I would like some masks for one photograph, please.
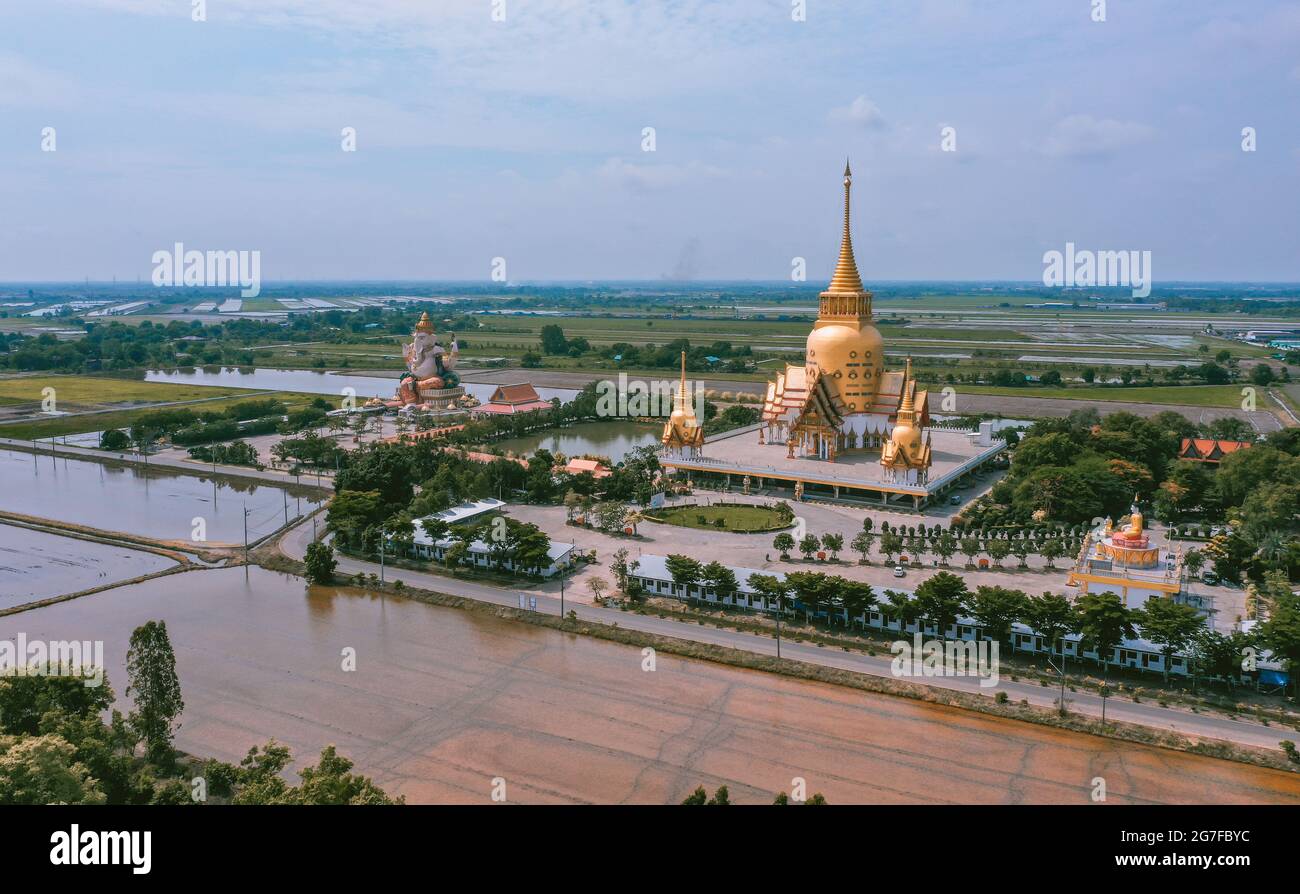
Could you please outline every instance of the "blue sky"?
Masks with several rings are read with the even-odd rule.
[[[788,279],[793,257],[807,258],[809,282],[827,279],[838,246],[840,170],[851,155],[855,174],[855,243],[864,279],[1038,279],[1048,249],[1151,250],[1155,279],[1300,281],[1300,4],[1283,0],[1107,0],[1105,22],[1091,21],[1092,0],[807,0],[807,21],[792,21],[790,0],[505,0],[505,22],[492,21],[493,0],[207,0],[207,21],[192,21],[192,0],[6,0],[0,20],[0,281],[149,278],[151,253],[179,241],[194,249],[260,249],[265,279],[488,279],[493,257],[505,257],[510,279]],[[956,128],[957,152],[939,151],[944,126]],[[41,152],[43,127],[56,127],[57,152]],[[357,128],[357,152],[341,151],[343,127]],[[1258,151],[1241,152],[1242,127],[1258,133]],[[656,128],[656,152],[642,152],[643,127]]]

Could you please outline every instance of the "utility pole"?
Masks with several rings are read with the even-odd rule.
[[[284,513],[285,523],[287,526],[289,519],[288,515],[287,498],[287,491],[282,491],[283,498],[284,502]]]
[[[781,657],[780,627],[782,610],[782,597],[779,593],[777,596],[778,608],[776,620],[776,639],[777,655],[778,661]]]
[[[380,578],[381,586],[384,582],[384,549],[386,537],[386,533],[381,527],[380,556],[380,563],[381,569]]]
[[[246,501],[243,504],[243,517],[244,545],[245,558],[247,562],[249,546],[248,537],[248,528],[247,524],[248,512],[246,505]]]
[[[560,615],[562,621],[565,617],[565,586],[566,580],[562,572],[561,577],[561,610]]]

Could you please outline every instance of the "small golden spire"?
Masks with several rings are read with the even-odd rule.
[[[912,422],[915,414],[915,409],[912,396],[911,357],[906,358],[904,379],[902,389],[902,401],[898,413],[898,420]]]
[[[853,252],[850,227],[850,197],[852,181],[851,169],[847,158],[844,176],[844,219],[842,241],[839,258],[831,281],[827,291],[834,292],[863,292],[863,285],[856,264]]]

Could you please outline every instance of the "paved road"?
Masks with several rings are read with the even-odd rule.
[[[1197,737],[1207,737],[1273,749],[1288,731],[1251,722],[1111,698],[1106,704],[1106,719],[1135,723]],[[572,598],[565,600],[564,611],[574,610],[580,618],[653,634],[728,647],[764,655],[776,655],[776,642],[770,637],[627,612],[576,602]],[[506,589],[468,580],[390,567],[384,576],[388,580],[400,579],[410,586],[517,608],[520,592],[537,597],[537,610],[544,613],[561,615],[560,584],[554,581],[533,588]],[[838,651],[799,643],[781,642],[781,657],[877,676],[892,676],[891,659]],[[1034,706],[1055,707],[1058,689],[1003,678],[995,688],[981,689],[973,677],[925,678],[928,685],[992,697],[995,691],[1005,691],[1011,700],[1025,699]],[[280,549],[288,556],[301,560],[312,537],[312,525],[308,522],[291,527],[280,539]],[[1067,705],[1076,713],[1100,718],[1102,701],[1096,694],[1066,691]],[[338,555],[338,571],[342,574],[379,573],[379,564]]]

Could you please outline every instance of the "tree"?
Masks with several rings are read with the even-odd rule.
[[[838,553],[843,549],[844,543],[843,535],[839,533],[827,533],[822,536],[821,541],[822,547],[831,553],[832,560],[838,560]]]
[[[687,599],[691,588],[700,582],[703,572],[701,563],[689,557],[670,553],[665,564],[672,578],[674,594],[680,586],[682,593],[680,598]]]
[[[593,595],[594,600],[599,604],[602,600],[602,594],[608,590],[610,585],[608,581],[598,575],[588,579],[587,584]]]
[[[712,561],[703,566],[701,573],[701,582],[703,586],[714,591],[720,602],[724,602],[736,595],[739,589],[739,584],[733,571],[728,567],[716,561]]]
[[[995,567],[1001,567],[1001,563],[1010,553],[1011,549],[1011,545],[1009,541],[1002,539],[994,539],[988,543],[987,552]]]
[[[839,601],[845,612],[846,624],[869,610],[878,601],[873,588],[868,583],[849,580],[841,580]]]
[[[26,736],[0,735],[0,805],[73,804],[102,804],[107,800],[86,766],[75,760],[75,747],[58,735]]]
[[[1103,665],[1104,681],[1115,649],[1125,640],[1135,637],[1133,614],[1124,604],[1120,596],[1112,592],[1086,593],[1078,600],[1079,628],[1084,648],[1096,652]]]
[[[1018,567],[1023,569],[1028,567],[1027,558],[1031,551],[1030,543],[1026,537],[1017,537],[1010,542],[1010,551],[1018,558]]]
[[[131,444],[130,439],[126,433],[119,429],[109,429],[102,433],[100,441],[100,448],[105,450],[114,451],[123,451]]]
[[[780,532],[775,537],[773,543],[773,547],[779,551],[782,560],[789,560],[789,551],[795,548],[795,541],[792,535],[788,532]]]
[[[906,593],[901,591],[887,590],[883,593],[889,602],[888,613],[899,620],[901,625],[904,629],[918,617],[920,612],[915,600]]]
[[[130,716],[131,726],[144,741],[151,759],[163,765],[169,764],[172,756],[171,745],[175,721],[184,708],[175,667],[175,658],[164,621],[148,621],[134,630],[131,636],[127,653],[127,671],[129,683],[125,693],[134,700],[135,707]]]
[[[779,613],[783,612],[784,600],[789,596],[789,584],[773,575],[751,574],[747,581],[749,587],[762,599],[765,606],[775,604]]]
[[[954,624],[956,619],[965,608],[969,592],[962,578],[949,572],[941,571],[921,583],[916,590],[915,602],[919,614],[935,622],[940,638],[946,638],[948,628]]]
[[[865,531],[860,531],[854,537],[850,545],[853,550],[860,554],[860,564],[867,564],[869,558],[867,558],[872,546],[872,540],[870,534]]]
[[[554,324],[549,324],[542,327],[540,333],[542,350],[545,354],[554,355],[562,355],[568,353],[568,345],[567,340],[561,327]]]
[[[934,540],[933,552],[940,557],[943,565],[947,566],[952,555],[956,554],[957,548],[957,541],[949,531],[945,531]]]
[[[614,574],[616,584],[620,590],[626,594],[630,567],[628,560],[629,552],[626,548],[621,548],[613,553],[610,565],[610,571]]]
[[[881,554],[885,556],[888,563],[893,565],[893,556],[901,550],[902,546],[902,538],[897,534],[892,531],[884,532],[882,527],[882,532],[878,548]]]
[[[828,610],[838,591],[838,584],[841,579],[819,572],[795,572],[786,576],[786,582],[794,598],[802,604],[805,611],[805,616],[809,621],[814,615]]]
[[[307,548],[305,558],[305,577],[309,584],[327,585],[332,583],[337,564],[332,547],[327,544],[319,542],[312,542]]]
[[[1029,605],[1027,594],[1021,591],[997,586],[979,586],[969,601],[969,612],[998,642],[1010,646],[1012,624],[1023,617]]]
[[[1171,660],[1174,653],[1187,647],[1194,635],[1205,625],[1195,608],[1168,598],[1151,597],[1138,614],[1138,623],[1145,637],[1162,648],[1164,679],[1168,681]]]
[[[967,558],[965,565],[968,568],[974,567],[974,558],[981,550],[981,544],[978,538],[968,536],[962,538],[960,542],[960,550]]]
[[[455,575],[456,569],[466,562],[469,552],[469,544],[463,540],[457,540],[448,546],[443,555],[443,564]]]
[[[1296,698],[1300,701],[1300,599],[1285,585],[1276,593],[1274,587],[1268,587],[1269,594],[1265,597],[1268,603],[1268,618],[1257,628],[1259,643],[1273,652],[1276,657],[1285,661],[1296,690]]]
[[[333,744],[322,750],[318,764],[300,771],[301,785],[291,786],[283,779],[283,772],[291,762],[291,754],[288,748],[272,740],[264,746],[251,748],[236,772],[235,794],[231,802],[238,805],[296,804],[301,805],[376,805],[405,803],[403,798],[391,798],[367,777],[350,773],[352,762],[336,753]]]
[[[809,533],[800,539],[798,548],[806,561],[820,548],[820,539],[815,535]]]
[[[1048,569],[1052,569],[1054,559],[1061,557],[1065,552],[1063,543],[1060,538],[1054,537],[1050,537],[1041,545],[1040,552],[1046,561]]]
[[[301,783],[294,791],[291,803],[306,805],[388,805],[404,803],[404,798],[391,798],[368,777],[351,773],[353,762],[337,754],[333,744],[322,749],[317,765],[304,768],[300,773]]]
[[[1080,619],[1074,607],[1064,596],[1048,593],[1035,597],[1027,597],[1021,619],[1039,635],[1050,651],[1055,648],[1064,653],[1064,637],[1079,630]]]

